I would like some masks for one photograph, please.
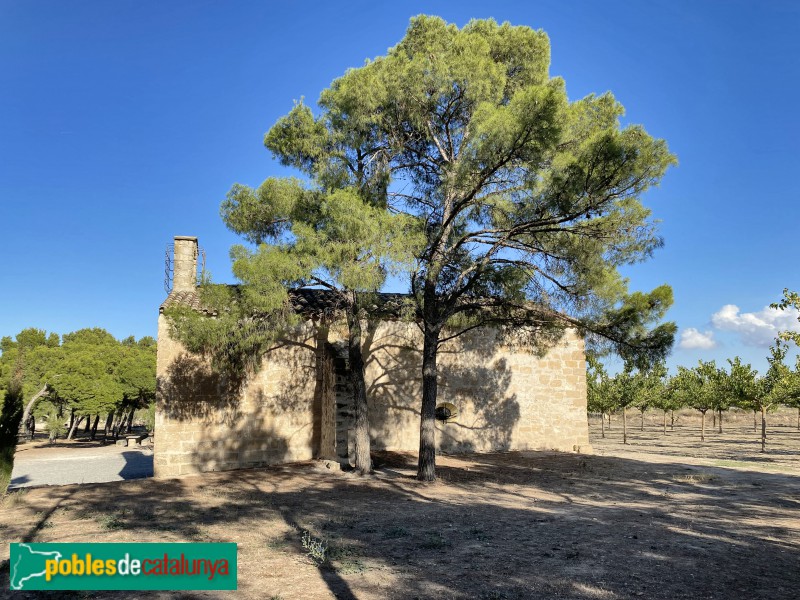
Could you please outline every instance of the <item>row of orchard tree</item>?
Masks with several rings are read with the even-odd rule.
[[[135,411],[149,407],[154,398],[156,379],[155,373],[156,341],[147,335],[138,341],[132,336],[120,341],[101,328],[83,329],[61,336],[30,327],[12,337],[3,337],[0,343],[0,399],[11,403],[12,398],[23,411],[19,418],[24,432],[29,439],[33,436],[37,419],[45,418],[52,440],[61,433],[70,440],[81,427],[94,440],[102,422],[102,435],[114,438],[131,427]]]
[[[601,432],[605,438],[605,419],[613,412],[621,411],[623,426],[623,443],[627,443],[627,413],[629,409],[640,410],[642,427],[646,410],[663,410],[663,430],[666,435],[668,414],[674,427],[674,411],[684,408],[695,408],[701,415],[700,439],[705,440],[706,414],[712,411],[721,433],[723,426],[723,414],[732,407],[753,411],[755,428],[758,414],[761,422],[761,450],[765,452],[767,436],[767,414],[781,404],[798,408],[798,428],[800,428],[800,355],[793,368],[786,364],[787,344],[779,339],[770,349],[767,370],[763,375],[737,357],[728,360],[726,367],[720,367],[713,361],[701,361],[693,368],[679,366],[676,373],[670,375],[663,361],[647,368],[635,369],[629,363],[616,375],[610,376],[600,361],[594,356],[589,356],[587,374],[588,410],[601,415]]]

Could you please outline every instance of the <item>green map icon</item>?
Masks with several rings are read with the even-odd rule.
[[[26,584],[32,580],[45,577],[45,562],[48,560],[57,560],[62,557],[61,553],[56,551],[39,551],[35,550],[28,544],[21,543],[12,545],[12,550],[10,564],[10,590],[21,590],[26,589]]]

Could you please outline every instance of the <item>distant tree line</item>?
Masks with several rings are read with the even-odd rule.
[[[120,341],[101,328],[85,329],[62,335],[28,327],[13,337],[0,338],[0,397],[2,408],[0,415],[0,494],[7,486],[15,447],[20,430],[30,439],[33,435],[37,422],[46,421],[51,442],[62,436],[71,440],[82,427],[85,435],[94,440],[99,434],[106,438],[114,438],[131,429],[136,410],[146,409],[145,416],[151,415],[156,383],[156,341],[149,335],[137,340],[132,336]]]
[[[723,433],[723,415],[731,408],[753,411],[755,431],[760,426],[761,450],[766,451],[767,435],[767,415],[780,405],[798,408],[798,429],[800,429],[800,356],[793,368],[786,364],[787,344],[779,339],[771,346],[767,371],[762,375],[738,357],[727,360],[727,367],[721,368],[713,361],[701,361],[693,368],[679,366],[675,374],[669,375],[663,361],[648,368],[636,369],[627,363],[617,375],[610,376],[596,356],[589,356],[587,372],[588,411],[601,414],[601,435],[605,437],[606,425],[610,426],[612,413],[622,412],[623,442],[627,444],[627,413],[631,408],[640,412],[640,428],[644,428],[644,414],[648,409],[663,410],[663,434],[667,433],[668,424],[674,428],[674,411],[685,408],[697,409],[701,416],[700,439],[705,442],[706,430],[706,416],[710,411],[719,433]]]

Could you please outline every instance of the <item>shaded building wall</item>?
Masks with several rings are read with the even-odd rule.
[[[316,338],[314,329],[307,325],[298,334],[294,345],[284,345],[269,352],[260,371],[249,380],[242,383],[226,381],[211,369],[207,361],[187,353],[179,343],[171,339],[165,317],[160,314],[158,332],[156,419],[154,446],[154,476],[161,477],[208,471],[253,467],[284,462],[307,460],[315,457],[314,446],[319,447],[322,414],[315,393],[319,391],[315,355]]]
[[[299,329],[293,339],[267,353],[261,371],[239,386],[224,380],[200,359],[189,354],[170,337],[164,315],[159,316],[158,381],[155,444],[155,476],[164,477],[203,471],[241,468],[318,458],[346,458],[348,452],[341,439],[347,437],[347,386],[341,381],[345,376],[335,349],[342,346],[347,331],[342,324],[319,330],[311,320]],[[438,402],[453,405],[458,415],[448,422],[437,422],[437,445],[442,452],[542,449],[588,451],[584,341],[571,329],[543,355],[500,343],[492,330],[477,330],[443,345],[439,358],[440,385]],[[419,408],[421,396],[421,335],[416,324],[386,320],[367,332],[364,343],[372,441],[375,449],[417,451],[419,443]]]
[[[549,449],[565,451],[589,451],[586,405],[585,357],[583,341],[574,330],[569,330],[541,357],[521,347],[510,347],[498,341],[494,330],[476,330],[443,345],[438,353],[439,381],[437,404],[447,403],[455,407],[456,417],[446,422],[437,422],[437,447],[444,452],[483,452],[501,450]],[[385,322],[380,324],[368,344],[367,379],[373,442],[377,448],[417,451],[419,446],[419,408],[421,396],[421,333],[415,324]]]

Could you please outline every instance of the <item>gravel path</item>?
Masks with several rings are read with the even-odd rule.
[[[39,448],[16,453],[10,488],[79,483],[95,483],[151,477],[153,473],[153,453],[151,448],[133,447],[124,447],[111,445],[103,447],[79,448]]]

